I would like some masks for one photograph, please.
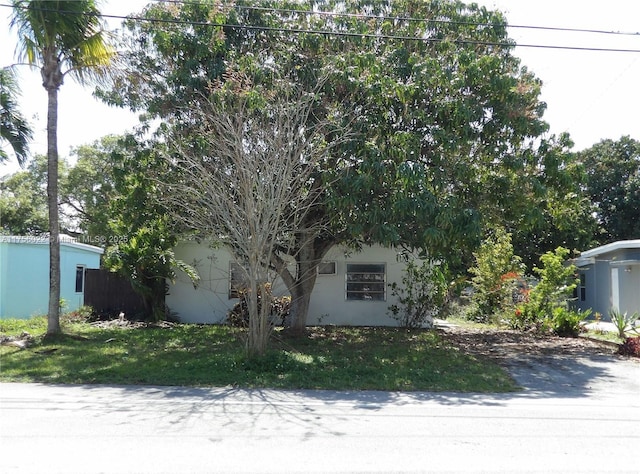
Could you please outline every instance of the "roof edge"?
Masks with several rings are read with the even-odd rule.
[[[628,240],[618,241],[601,246],[595,248],[587,251],[581,252],[580,257],[595,257],[606,253],[611,252],[622,249],[629,249],[640,248],[640,239],[634,239],[632,240]]]
[[[26,236],[4,235],[0,235],[0,243],[19,244],[45,245],[49,244],[49,236]],[[103,248],[79,242],[72,237],[65,235],[61,235],[59,239],[61,244],[59,245],[68,247],[75,248],[101,254],[105,253]]]

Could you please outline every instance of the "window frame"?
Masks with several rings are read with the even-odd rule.
[[[83,294],[85,289],[86,277],[86,265],[80,264],[76,264],[75,281],[75,293],[79,294]],[[80,279],[78,278],[80,274]]]
[[[355,262],[346,264],[345,275],[345,301],[362,301],[383,302],[387,302],[387,266],[386,262],[370,262],[362,263]],[[381,288],[376,290],[366,289],[354,289],[353,285],[363,285],[368,283],[373,283]],[[374,271],[366,270],[366,267],[374,267],[376,266],[380,267],[382,271]],[[362,275],[362,277],[355,279],[349,277],[353,275]],[[373,295],[380,295],[382,297],[366,297]],[[362,298],[355,298],[354,295],[362,295]],[[371,279],[370,276],[377,275]],[[364,277],[364,275],[368,275],[370,277]],[[381,274],[382,279],[378,279]],[[353,287],[349,288],[350,284]]]
[[[337,262],[335,261],[323,261],[318,265],[317,269],[317,273],[318,275],[327,276],[336,275],[337,273]],[[324,265],[332,265],[333,267],[332,271],[329,272],[321,271]]]

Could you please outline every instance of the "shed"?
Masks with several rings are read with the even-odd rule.
[[[26,318],[36,315],[47,314],[49,295],[49,238],[40,236],[0,236],[0,318]],[[99,268],[103,249],[98,247],[81,243],[70,237],[62,235],[60,239],[61,297],[65,311],[76,310],[84,304],[84,287],[85,269]]]

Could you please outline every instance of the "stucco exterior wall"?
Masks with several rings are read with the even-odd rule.
[[[401,282],[403,271],[406,265],[397,259],[397,250],[377,246],[373,247],[364,247],[361,252],[345,254],[344,248],[335,247],[330,250],[324,260],[336,262],[336,275],[318,275],[311,299],[307,322],[312,325],[321,324],[364,326],[396,326],[397,322],[388,314],[388,307],[397,302],[390,293],[388,286],[391,282]],[[346,300],[346,271],[347,263],[370,263],[386,265],[386,299],[382,301]]]
[[[229,280],[229,265],[231,258],[230,253],[223,249],[212,249],[207,244],[191,241],[179,243],[175,250],[175,257],[194,267],[200,276],[200,280],[196,288],[190,279],[184,272],[178,271],[175,282],[170,284],[166,302],[170,309],[176,313],[180,321],[190,323],[204,323],[215,324],[224,322],[227,312],[238,300],[228,298]]]
[[[345,249],[333,247],[323,261],[336,261],[336,273],[331,275],[318,275],[311,298],[307,323],[313,325],[396,326],[397,322],[388,315],[388,307],[395,302],[390,293],[388,284],[395,281],[400,283],[405,264],[398,261],[396,250],[379,247],[366,247],[360,252],[345,253]],[[175,249],[176,257],[195,267],[201,279],[196,289],[186,274],[179,272],[175,282],[171,284],[166,301],[170,309],[176,312],[180,321],[192,323],[223,323],[226,319],[227,312],[237,303],[238,299],[229,299],[229,264],[232,259],[229,253],[223,248],[213,249],[204,244],[193,242],[182,242]],[[384,263],[386,272],[386,301],[346,300],[345,284],[347,263]],[[274,294],[288,294],[281,280],[275,280],[273,288]]]
[[[0,318],[26,318],[36,315],[46,314],[48,310],[49,286],[49,245],[47,239],[39,238],[5,236],[0,239]],[[76,266],[81,265],[87,268],[99,268],[102,249],[86,245],[68,242],[61,242],[61,297],[66,303],[65,309],[70,311],[78,308],[84,304],[84,292],[76,292]]]
[[[589,251],[581,253],[584,259],[579,267],[579,273],[584,275],[585,283],[585,299],[576,301],[575,306],[584,310],[591,308],[593,313],[600,313],[603,320],[610,320],[610,311],[614,308],[620,311],[629,313],[640,312],[640,251],[637,247],[639,241],[623,241],[614,243]],[[630,248],[623,247],[628,244]]]

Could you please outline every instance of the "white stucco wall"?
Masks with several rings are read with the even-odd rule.
[[[179,243],[175,250],[175,257],[194,267],[201,278],[196,289],[189,277],[179,270],[175,282],[169,284],[169,292],[166,298],[166,302],[170,309],[176,312],[180,321],[191,323],[224,323],[228,310],[234,306],[238,299],[228,299],[230,254],[225,249],[212,249],[207,244],[191,241]]]
[[[330,250],[324,260],[337,262],[336,275],[318,275],[311,299],[307,323],[311,325],[328,324],[362,326],[396,326],[397,322],[388,315],[388,307],[397,301],[392,298],[388,284],[401,281],[405,263],[398,262],[396,249],[377,247],[364,247],[361,252],[345,254],[344,248],[335,247]],[[386,267],[386,301],[377,301],[347,300],[345,287],[347,263],[384,263]]]
[[[379,247],[365,247],[361,252],[345,254],[345,250],[335,246],[325,257],[324,261],[336,261],[336,275],[318,275],[311,299],[307,321],[309,325],[327,324],[365,326],[394,326],[398,323],[388,315],[388,307],[395,302],[391,296],[387,285],[394,281],[400,282],[405,264],[398,261],[396,250]],[[175,249],[176,257],[196,268],[201,279],[196,289],[186,274],[179,272],[175,283],[171,284],[166,301],[172,311],[176,311],[181,321],[192,323],[221,323],[225,321],[228,310],[234,306],[238,299],[228,299],[229,277],[229,263],[232,259],[227,251],[221,248],[213,249],[204,244],[193,242],[182,242]],[[384,263],[386,267],[386,301],[347,301],[345,287],[346,263]],[[283,282],[275,281],[273,290],[274,294],[287,294]]]

